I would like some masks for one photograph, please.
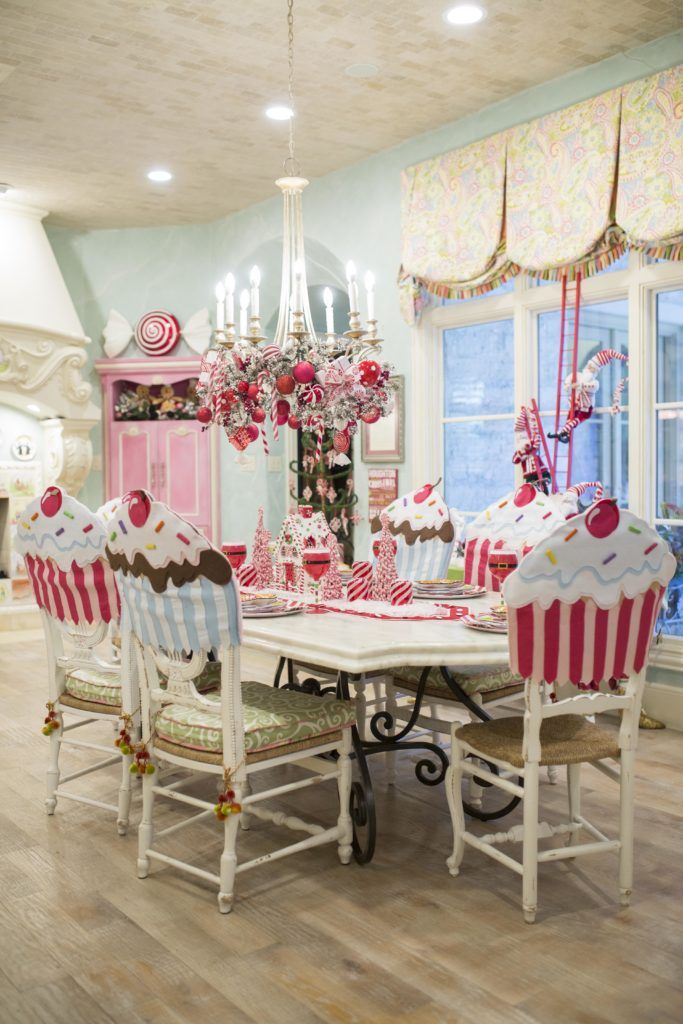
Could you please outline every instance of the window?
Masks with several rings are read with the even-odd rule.
[[[660,625],[663,632],[683,637],[683,290],[659,292],[656,297],[656,378],[655,387],[656,481],[655,521],[659,531],[669,542],[678,562],[678,570],[668,590],[666,606],[660,616]]]
[[[663,667],[679,667],[683,637],[683,263],[650,259],[632,251],[601,273],[583,281],[578,365],[582,367],[597,350],[610,349],[630,355],[629,367],[615,360],[600,371],[597,403],[591,418],[578,426],[573,447],[572,482],[601,479],[607,491],[666,535],[679,561],[679,570],[667,594],[668,604],[659,621],[665,637],[656,660]],[[415,481],[443,479],[448,503],[472,516],[514,486],[512,428],[516,409],[538,395],[545,428],[554,422],[557,387],[561,283],[545,282],[541,288],[521,274],[512,281],[477,300],[447,302],[428,311],[417,330],[413,350],[413,465]],[[626,374],[631,378],[621,394],[622,412],[613,417],[610,412],[613,391]]]
[[[445,495],[448,502],[473,514],[492,502],[501,492],[501,487],[512,486],[514,477],[509,448],[514,415],[514,348],[512,320],[507,319],[443,331],[443,400]]]

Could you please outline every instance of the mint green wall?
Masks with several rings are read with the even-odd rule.
[[[406,408],[410,407],[410,333],[400,317],[396,279],[400,256],[400,170],[411,164],[683,61],[683,31],[529,90],[311,183],[304,196],[304,218],[311,285],[343,283],[343,266],[352,257],[361,271],[372,267],[377,277],[377,313],[385,342],[383,352],[407,378]],[[279,240],[281,236],[281,202],[278,196],[212,224],[181,227],[78,232],[48,226],[48,233],[85,330],[93,338],[93,355],[101,355],[101,332],[111,306],[133,321],[148,308],[167,307],[182,320],[204,305],[211,306],[215,282],[230,268],[245,283],[250,266],[258,261],[263,273],[262,311],[266,323],[273,314],[279,294]],[[267,497],[270,527],[276,529],[285,509],[284,485],[280,474],[268,473],[263,458],[257,453],[254,473],[235,468],[232,450],[224,439],[222,454],[223,535],[240,536],[240,522],[253,522],[253,512]],[[406,462],[398,469],[401,491],[423,482],[410,480],[410,424],[406,424]],[[357,477],[362,512],[366,511],[366,471],[357,452]],[[84,498],[97,503],[101,495],[101,477],[93,474]],[[306,153],[299,155],[304,169]]]

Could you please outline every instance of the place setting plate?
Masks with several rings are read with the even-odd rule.
[[[414,597],[422,599],[433,599],[477,598],[483,596],[486,592],[486,588],[458,581],[448,580],[417,580],[414,586]]]
[[[507,634],[508,631],[506,618],[492,613],[481,613],[477,615],[466,615],[460,620],[465,626],[482,631],[499,634]]]
[[[303,605],[294,601],[290,601],[268,594],[260,595],[242,595],[242,618],[258,618],[279,617],[301,613],[304,609]]]

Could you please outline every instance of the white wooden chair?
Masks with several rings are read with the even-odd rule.
[[[640,710],[650,641],[665,588],[677,566],[663,539],[645,523],[610,501],[602,501],[557,528],[540,547],[531,552],[504,584],[503,593],[508,606],[510,666],[525,678],[525,712],[523,718],[504,718],[452,728],[452,755],[446,786],[454,831],[454,848],[446,863],[452,875],[458,875],[466,846],[477,849],[521,875],[524,920],[533,923],[537,909],[538,864],[608,851],[619,853],[619,886],[622,905],[630,902],[633,877],[634,765]],[[505,832],[477,835],[466,828],[461,795],[462,777],[475,775],[523,800],[523,823]],[[586,761],[620,786],[619,837],[610,839],[580,813],[580,771]],[[569,820],[553,826],[538,820],[539,766],[567,765]],[[541,684],[571,684],[595,691],[548,703],[542,701]],[[622,713],[618,733],[589,722],[586,717],[611,710]],[[598,692],[601,682],[627,678],[623,694]],[[568,835],[568,845],[539,851],[539,839]],[[498,848],[504,842],[522,842],[521,862]],[[482,766],[482,761],[522,778],[524,785]],[[586,843],[579,840],[582,830],[589,834]],[[619,772],[609,761],[619,762]]]
[[[99,657],[95,649],[106,639],[109,627],[119,616],[119,597],[114,576],[104,556],[106,537],[102,523],[82,504],[54,485],[26,508],[17,527],[16,549],[23,555],[40,613],[47,647],[48,669],[48,713],[45,729],[49,734],[50,750],[47,777],[46,811],[53,815],[58,799],[75,801],[116,813],[118,833],[124,835],[128,828],[131,797],[131,755],[124,756],[116,750],[111,739],[107,744],[73,737],[73,730],[102,721],[114,726],[114,736],[124,725],[132,741],[136,740],[137,696],[135,675],[130,666],[129,650],[125,648],[120,663],[113,664]],[[121,778],[116,805],[66,787],[68,783],[114,765],[120,765]],[[60,763],[63,747],[107,755],[96,762],[63,775]]]
[[[216,803],[182,792],[182,780],[166,785],[155,772],[143,775],[143,812],[139,830],[138,877],[147,878],[151,860],[170,865],[217,885],[219,910],[225,914],[232,909],[236,874],[272,860],[335,841],[341,863],[348,864],[352,855],[352,823],[349,808],[351,788],[351,727],[356,719],[352,703],[274,688],[257,682],[241,682],[239,653],[241,620],[239,593],[226,558],[182,518],[141,491],[123,506],[124,529],[108,546],[108,556],[117,572],[126,614],[122,619],[122,630],[129,624],[138,661],[141,687],[143,763],[181,768],[215,777],[232,797],[223,801],[242,810],[223,817],[223,849],[217,874],[163,853],[157,845],[165,837],[214,813]],[[264,801],[326,781],[337,782],[335,824],[328,828],[264,807]],[[252,817],[307,834],[306,838],[237,864],[238,824],[246,830]],[[301,780],[284,777],[268,789],[253,792],[250,781],[261,771],[293,764],[309,773]],[[209,650],[220,656],[221,692],[203,696],[194,685],[205,666]],[[197,809],[190,818],[159,830],[156,809],[157,797]],[[168,679],[164,690],[159,684],[159,673]],[[336,753],[336,761],[320,757]]]

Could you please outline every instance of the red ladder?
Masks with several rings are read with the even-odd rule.
[[[562,297],[555,420],[554,431],[556,435],[566,421],[573,418],[575,414],[575,389],[572,388],[569,395],[565,395],[564,380],[571,375],[572,382],[576,383],[578,368],[578,353],[581,283],[581,274],[578,270],[575,281],[568,282],[566,274],[562,276]],[[562,444],[555,436],[552,457],[549,461],[553,493],[557,493],[560,488],[565,492],[571,483],[573,441],[574,431],[571,431],[568,443]],[[540,435],[545,439],[542,430]]]

